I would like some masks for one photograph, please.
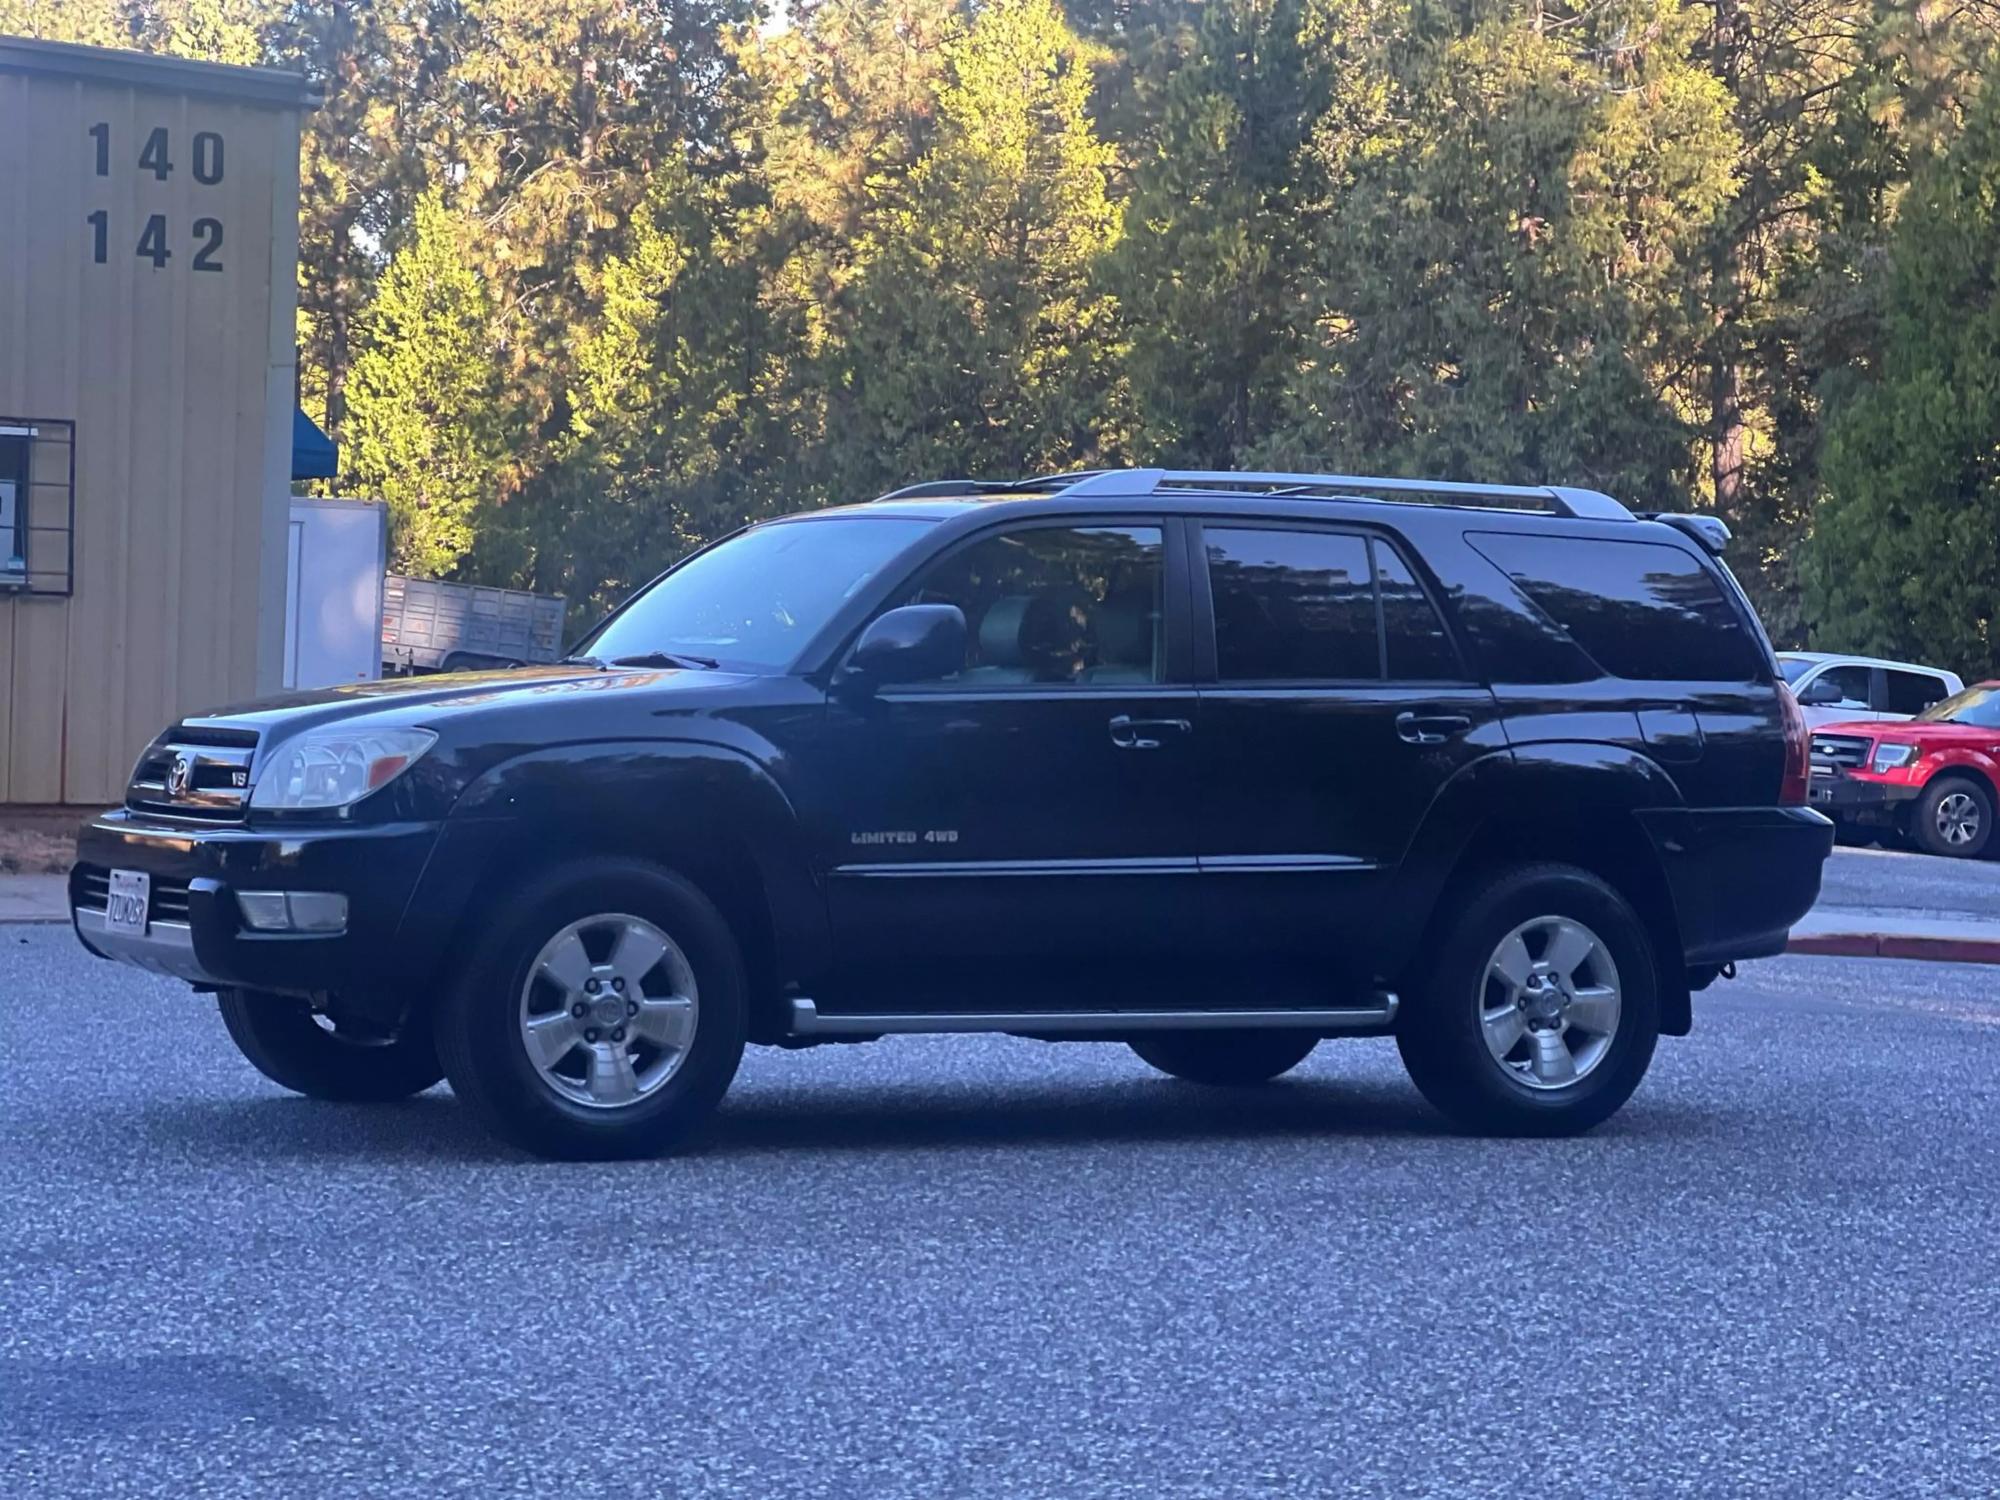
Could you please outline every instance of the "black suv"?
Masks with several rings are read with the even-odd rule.
[[[1123,1041],[1164,1073],[1220,1086],[1269,1081],[1333,1035],[1394,1035],[1421,1091],[1462,1126],[1550,1134],[1594,1126],[1632,1094],[1660,1036],[1689,1031],[1692,996],[1736,960],[1775,953],[1816,896],[1832,825],[1806,807],[1806,733],[1755,618],[1715,551],[1727,533],[1707,517],[1640,518],[1597,492],[1303,475],[1134,470],[1005,483],[943,482],[751,527],[682,561],[605,619],[562,666],[344,686],[182,720],[142,755],[125,805],[88,825],[69,885],[77,932],[90,949],[212,990],[240,1050],[273,1081],[319,1098],[388,1100],[449,1078],[456,1094],[506,1139],[550,1156],[623,1156],[674,1146],[718,1104],[748,1042],[794,1047],[907,1032],[1003,1032],[1047,1040]]]

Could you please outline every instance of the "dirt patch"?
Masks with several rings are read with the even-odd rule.
[[[0,874],[59,874],[67,872],[75,857],[75,846],[73,837],[40,831],[0,828]]]

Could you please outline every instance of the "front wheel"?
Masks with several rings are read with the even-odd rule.
[[[1994,821],[1994,799],[1985,785],[1966,776],[1946,775],[1932,779],[1916,800],[1910,812],[1910,834],[1921,849],[1930,854],[1971,859],[1983,854],[1991,841]]]
[[[1316,1036],[1291,1030],[1231,1029],[1159,1032],[1131,1039],[1130,1047],[1143,1060],[1165,1074],[1188,1081],[1217,1086],[1238,1087],[1266,1083],[1298,1065],[1316,1048]]]
[[[1467,889],[1431,963],[1412,988],[1398,1031],[1398,1046],[1414,1082],[1429,1101],[1464,1129],[1502,1135],[1564,1135],[1591,1129],[1624,1105],[1649,1067],[1659,1031],[1655,960],[1644,927],[1626,900],[1596,876],[1568,865],[1535,865],[1492,874]]]
[[[261,1074],[291,1091],[317,1099],[346,1102],[383,1102],[407,1097],[435,1085],[444,1074],[430,1036],[421,1026],[407,1027],[393,1039],[357,1033],[319,1016],[300,998],[226,988],[218,993],[218,1004],[226,1028],[237,1047]]]
[[[472,961],[441,1007],[435,1024],[440,1053],[455,1094],[497,1135],[537,1155],[571,1159],[609,1159],[656,1155],[684,1143],[719,1101],[733,1078],[747,1039],[747,986],[737,945],[723,917],[695,886],[675,875],[635,861],[603,860],[552,872],[497,912],[480,940],[468,946]]]

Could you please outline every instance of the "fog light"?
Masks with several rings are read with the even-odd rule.
[[[281,892],[260,892],[238,891],[237,900],[247,926],[257,931],[282,931],[290,929],[290,920],[285,894]]]
[[[322,892],[274,892],[238,891],[237,900],[246,926],[255,931],[337,934],[345,931],[347,919],[347,899],[343,894]]]
[[[319,933],[343,933],[347,923],[347,899],[343,894],[320,892],[294,892],[289,894],[291,925],[297,931]]]

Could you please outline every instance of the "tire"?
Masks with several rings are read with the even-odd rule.
[[[1933,778],[1918,796],[1909,815],[1909,831],[1918,848],[1929,854],[1958,858],[1974,858],[1983,855],[1992,843],[1995,812],[1993,794],[1986,784],[1970,777],[1946,774]]]
[[[1396,1037],[1406,1068],[1425,1098],[1463,1130],[1516,1137],[1578,1134],[1600,1124],[1626,1102],[1647,1072],[1658,1037],[1659,1017],[1656,959],[1643,925],[1629,904],[1597,876],[1569,865],[1539,864],[1489,872],[1448,894],[1440,909],[1456,914],[1434,945],[1435,956],[1410,990]],[[1583,940],[1556,935],[1579,930],[1590,943],[1586,956],[1566,971],[1562,965]],[[1497,1056],[1481,1016],[1490,1017],[1495,1043],[1507,1043],[1517,1022],[1522,1029],[1503,1057]],[[1521,971],[1528,984],[1517,986],[1498,976],[1500,969]],[[1550,984],[1550,962],[1567,982]],[[1570,1060],[1568,1081],[1557,1049]],[[1537,1041],[1553,1030],[1553,1043]]]
[[[1265,1083],[1296,1067],[1316,1048],[1318,1037],[1294,1030],[1244,1029],[1159,1032],[1131,1039],[1129,1045],[1140,1058],[1158,1070],[1179,1079],[1212,1086],[1239,1087]]]
[[[739,1065],[747,1034],[747,983],[737,942],[716,907],[688,880],[638,861],[605,859],[554,870],[496,911],[482,934],[464,947],[469,964],[448,990],[435,1022],[439,1051],[453,1091],[489,1130],[515,1146],[550,1159],[593,1160],[655,1156],[684,1145],[722,1099]],[[531,1056],[527,1028],[546,1029],[542,1063]],[[632,1016],[630,1035],[615,1012],[622,1004]],[[662,941],[663,955],[646,966],[646,956]],[[584,959],[580,966],[568,946],[573,936]]]
[[[311,1098],[344,1102],[382,1102],[405,1098],[435,1085],[444,1074],[429,1034],[420,1026],[407,1028],[392,1041],[360,1040],[323,1025],[304,1001],[293,997],[226,988],[218,993],[219,1010],[230,1036],[244,1056],[265,1077],[287,1089]]]

